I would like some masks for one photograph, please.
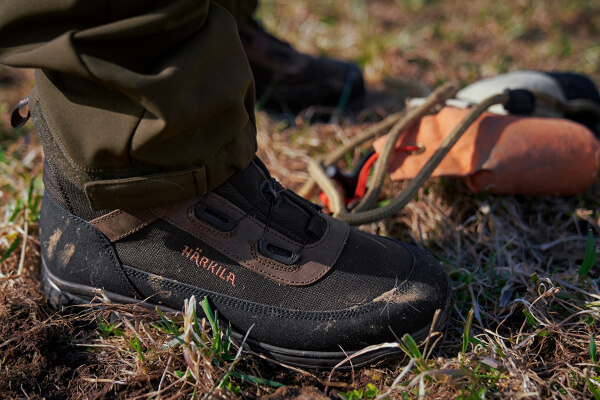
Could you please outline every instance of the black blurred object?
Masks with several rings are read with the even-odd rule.
[[[528,90],[524,89],[506,89],[505,93],[509,94],[509,100],[504,104],[504,108],[511,114],[518,115],[532,115],[535,109],[536,98],[532,92]]]
[[[594,82],[588,77],[584,75],[571,72],[547,72],[545,73],[557,81],[564,93],[567,100],[571,100],[584,99],[592,101],[600,107],[600,94]],[[583,111],[581,112],[566,114],[565,117],[575,121],[584,125],[593,131],[596,136],[600,136],[600,118],[596,114],[589,112]]]
[[[358,184],[360,174],[364,166],[369,159],[376,152],[372,150],[364,154],[351,172],[347,173],[343,173],[338,166],[332,165],[326,168],[325,173],[329,178],[334,180],[341,185],[346,199],[351,199],[355,196],[355,192]]]
[[[312,106],[324,106],[342,110],[359,109],[364,99],[365,89],[362,73],[354,64],[311,56],[298,52],[288,44],[267,33],[257,21],[249,20],[238,24],[240,37],[254,76],[256,88],[257,105],[273,112],[289,114],[296,114]]]
[[[600,94],[593,81],[585,75],[569,72],[554,72],[546,73],[557,81],[561,87],[565,95],[568,100],[579,99],[587,99],[592,100],[599,104],[600,104]]]

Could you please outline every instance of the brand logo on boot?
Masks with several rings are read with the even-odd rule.
[[[233,272],[228,272],[226,268],[214,261],[205,256],[201,255],[202,249],[197,247],[194,249],[186,245],[181,254],[190,260],[190,261],[194,262],[199,267],[201,267],[208,271],[214,275],[228,282],[235,287],[235,282],[236,276]]]

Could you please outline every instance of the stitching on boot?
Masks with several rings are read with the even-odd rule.
[[[243,267],[261,275],[265,275],[272,279],[289,284],[306,284],[315,282],[327,273],[329,269],[327,269],[314,278],[309,281],[303,280],[295,280],[283,278],[259,269],[249,264],[244,263],[244,260],[239,259],[236,255],[230,252],[208,238],[201,239],[214,248],[225,254],[230,258],[240,263]],[[197,236],[193,231],[166,216],[161,216],[165,221],[195,237]]]
[[[272,268],[282,272],[293,272],[297,271],[301,269],[301,267],[297,265],[292,265],[288,266],[286,265],[270,259],[260,254],[257,247],[257,241],[251,245],[251,254],[257,261],[261,263],[269,266]]]
[[[141,224],[134,227],[130,230],[119,235],[115,237],[108,237],[111,242],[115,242],[136,232],[140,230],[149,225],[152,221],[142,221]],[[93,220],[88,222],[94,226],[101,231],[103,231],[96,225],[102,222],[108,221],[118,216],[124,212],[121,210],[115,210],[115,211]],[[109,236],[105,234],[107,237]]]
[[[200,296],[209,296],[228,306],[246,311],[256,312],[273,316],[278,316],[283,315],[292,318],[307,320],[319,320],[317,321],[329,320],[333,318],[352,318],[362,314],[370,312],[379,306],[371,302],[352,307],[346,310],[318,311],[312,311],[290,310],[273,306],[258,304],[222,295],[214,294],[213,292],[197,289],[191,285],[179,282],[175,282],[168,278],[162,277],[164,280],[162,283],[165,287],[182,292],[192,294],[200,294]],[[130,269],[129,274],[143,280],[148,279],[152,274],[137,270],[132,267],[124,265],[124,268]]]
[[[226,239],[230,238],[236,235],[236,228],[235,228],[228,232],[221,232],[215,229],[207,224],[202,224],[195,216],[193,207],[190,207],[187,212],[188,217],[193,225],[200,229],[209,230],[213,235],[221,238]]]

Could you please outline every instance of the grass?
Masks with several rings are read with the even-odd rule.
[[[431,179],[395,218],[361,227],[368,231],[391,236],[429,248],[444,265],[457,298],[445,332],[433,332],[425,343],[416,343],[406,336],[395,345],[404,349],[404,356],[350,372],[303,371],[263,362],[258,356],[239,352],[230,342],[228,327],[220,325],[207,304],[188,301],[186,309],[177,315],[141,307],[106,304],[104,310],[79,309],[68,315],[57,314],[46,307],[37,282],[39,255],[37,225],[42,188],[41,175],[42,151],[28,124],[22,131],[12,131],[3,116],[0,123],[0,397],[10,398],[253,398],[275,393],[290,398],[301,391],[313,397],[398,399],[411,398],[600,398],[600,368],[596,345],[600,336],[600,272],[595,258],[600,244],[600,187],[596,185],[582,195],[565,198],[471,195],[461,183],[448,179]],[[584,73],[600,84],[600,6],[591,0],[550,2],[529,0],[443,2],[439,0],[319,1],[263,1],[260,14],[266,27],[304,51],[352,60],[360,64],[369,85],[399,100],[369,111],[378,116],[400,109],[405,95],[420,93],[448,80],[464,84],[505,71],[524,69],[571,70]],[[306,165],[313,155],[326,153],[370,125],[369,118],[339,119],[330,124],[309,124],[302,118],[283,120],[258,112],[260,156],[284,185],[297,190],[307,178]],[[31,88],[31,75],[2,67],[0,71],[0,110],[8,111]],[[385,190],[388,197],[402,190],[402,183],[393,183]],[[348,163],[355,162],[359,154],[349,154]]]

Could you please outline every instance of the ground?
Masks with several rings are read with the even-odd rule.
[[[46,305],[38,284],[39,248],[37,229],[41,192],[42,151],[30,124],[15,131],[8,124],[10,110],[33,86],[32,72],[0,68],[0,398],[62,399],[131,398],[342,398],[550,398],[600,398],[600,378],[596,342],[600,337],[598,267],[592,258],[600,244],[600,187],[596,184],[579,196],[559,197],[472,195],[461,182],[450,179],[430,179],[415,198],[393,218],[360,227],[364,230],[390,236],[428,248],[444,264],[457,298],[446,329],[418,346],[404,339],[405,355],[353,371],[307,371],[285,368],[244,353],[232,364],[236,349],[227,349],[227,332],[207,319],[190,320],[191,304],[186,315],[159,315],[156,311],[132,306],[105,305],[104,310],[86,309],[57,314]],[[259,154],[283,185],[298,190],[307,178],[306,164],[314,157],[331,151],[388,114],[403,109],[405,97],[424,94],[441,83],[451,81],[462,86],[487,76],[522,69],[576,71],[600,83],[600,3],[591,0],[573,1],[510,0],[502,1],[371,0],[338,2],[309,0],[263,1],[259,13],[266,28],[306,52],[350,60],[361,66],[374,101],[371,108],[359,116],[332,115],[328,122],[311,123],[309,112],[294,118],[258,113]],[[390,198],[401,191],[403,183],[388,184],[384,195]],[[186,345],[169,342],[184,331]],[[352,163],[357,154],[348,154],[347,163]]]

